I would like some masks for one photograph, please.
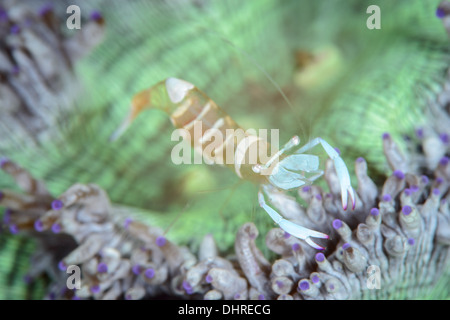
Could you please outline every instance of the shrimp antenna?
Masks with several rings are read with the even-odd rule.
[[[186,211],[190,206],[192,204],[189,202],[188,201],[184,207],[183,207],[169,224],[164,231],[163,234],[166,235],[173,226]]]
[[[209,30],[201,26],[198,28],[203,30],[207,33],[211,33],[217,36],[224,42],[229,45],[247,58],[254,66],[258,68],[271,83],[280,94],[287,104],[291,109],[294,113],[297,118],[298,116],[293,105],[282,89],[279,85],[267,71],[258,63],[254,57],[249,54],[246,50],[240,47],[233,42],[217,31],[213,30]]]
[[[289,107],[293,113],[298,123],[302,123],[302,122],[297,112],[292,103],[287,96],[280,86],[273,78],[265,69],[265,68],[261,66],[255,58],[244,49],[237,45],[226,37],[226,36],[215,30],[208,29],[202,26],[197,26],[198,29],[207,33],[213,34],[219,38],[222,41],[230,46],[241,54],[259,70],[261,71],[264,76],[268,79],[282,97]],[[302,129],[303,135],[306,135],[302,127]]]
[[[217,35],[225,42],[241,53],[246,56],[246,58],[256,66],[272,84],[280,94],[286,102],[291,109],[295,112],[295,109],[290,101],[282,89],[279,85],[267,71],[245,50],[235,44],[228,39],[219,34]]]
[[[193,23],[194,27],[208,34],[214,34],[225,43],[232,47],[234,49],[238,51],[246,57],[254,66],[258,68],[271,83],[280,94],[294,114],[298,121],[300,122],[300,119],[293,105],[282,89],[279,85],[273,78],[248,52],[231,41],[224,35],[218,31],[210,28],[205,27],[197,22],[195,22],[191,19],[180,15],[179,14],[178,19],[183,20],[188,23]],[[169,6],[176,7],[172,4],[169,4]],[[174,12],[178,12],[176,9]]]

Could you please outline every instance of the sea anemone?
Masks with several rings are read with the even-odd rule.
[[[307,208],[293,205],[294,199],[280,192],[275,204],[283,214],[319,229],[329,230],[332,235],[325,252],[317,252],[306,244],[277,228],[269,230],[265,236],[266,246],[277,255],[275,261],[269,261],[255,244],[259,231],[251,221],[240,227],[236,234],[234,252],[222,257],[211,234],[205,236],[197,252],[171,242],[159,228],[147,225],[127,216],[133,210],[112,206],[106,193],[96,185],[75,184],[55,199],[49,193],[42,182],[34,179],[26,171],[7,159],[2,159],[2,169],[13,176],[24,194],[4,190],[1,194],[0,205],[7,207],[5,222],[12,233],[27,232],[39,242],[39,249],[32,260],[37,262],[30,271],[27,279],[34,279],[42,273],[48,273],[52,279],[47,298],[136,299],[170,297],[194,299],[373,299],[402,297],[411,298],[423,297],[431,293],[439,280],[448,283],[448,275],[442,276],[448,271],[450,247],[450,216],[449,205],[450,165],[447,157],[442,157],[435,168],[423,167],[430,176],[410,172],[408,163],[388,134],[382,136],[386,158],[393,172],[379,189],[367,174],[367,164],[362,157],[354,161],[358,182],[356,210],[347,213],[341,209],[338,190],[334,187],[337,177],[331,162],[327,166],[326,179],[330,186],[330,193],[325,194],[320,187],[304,188],[298,192],[308,203]],[[82,269],[78,287],[67,290],[69,266]],[[422,157],[426,165],[435,155],[415,154]],[[450,150],[443,140],[440,150]],[[424,139],[415,142],[423,149]],[[429,132],[429,137],[438,136],[436,132]]]
[[[102,40],[104,33],[103,22],[97,18],[87,22],[80,31],[71,35],[65,34],[60,26],[60,20],[50,3],[34,8],[21,1],[7,0],[0,7],[0,36],[2,40],[2,45],[0,49],[0,104],[2,108],[2,126],[0,126],[0,136],[10,136],[10,132],[14,132],[14,144],[20,143],[27,147],[32,147],[50,136],[56,138],[58,134],[56,129],[69,110],[73,108],[74,102],[80,91],[80,86],[74,71],[76,62],[83,58]],[[3,138],[0,144],[1,149],[10,147],[11,140]]]

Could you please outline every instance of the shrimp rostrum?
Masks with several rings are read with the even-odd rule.
[[[271,188],[289,190],[312,184],[317,179],[323,175],[323,170],[319,169],[319,156],[305,153],[319,144],[333,161],[340,183],[343,210],[346,210],[350,196],[353,209],[355,205],[355,195],[351,184],[348,170],[343,160],[335,149],[324,140],[318,137],[313,139],[303,146],[299,147],[300,140],[296,135],[278,150],[269,150],[269,143],[263,138],[242,129],[212,100],[203,92],[189,82],[174,78],[168,78],[147,89],[140,92],[133,97],[128,115],[111,137],[113,141],[123,134],[136,117],[144,110],[155,108],[166,112],[176,128],[183,130],[183,136],[191,145],[210,164],[217,164],[229,167],[242,179],[253,181],[261,186],[258,196],[259,204],[284,231],[300,239],[305,240],[308,244],[317,249],[324,249],[319,245],[313,242],[311,238],[329,239],[328,235],[298,225],[284,218],[266,202],[265,198]]]

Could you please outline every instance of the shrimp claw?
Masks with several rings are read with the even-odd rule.
[[[258,192],[259,206],[265,210],[273,220],[273,221],[279,225],[281,229],[290,234],[300,239],[304,240],[312,247],[318,250],[324,250],[325,248],[321,246],[314,242],[311,238],[318,238],[327,239],[330,237],[323,233],[306,228],[296,224],[290,221],[285,219],[266,203],[264,195],[261,190]]]
[[[348,199],[349,195],[352,202],[352,209],[354,209],[356,200],[354,191],[351,185],[349,172],[343,160],[335,149],[323,139],[319,137],[314,139],[277,162],[281,154],[285,154],[296,147],[300,143],[300,139],[295,135],[287,144],[264,165],[255,166],[254,171],[261,172],[266,169],[271,165],[275,165],[268,178],[269,181],[272,185],[284,190],[291,190],[306,185],[310,185],[317,179],[323,175],[323,170],[319,170],[319,158],[315,155],[303,153],[319,144],[323,147],[329,157],[333,160],[340,184],[342,200],[342,208],[347,211]]]
[[[348,170],[343,160],[340,156],[338,152],[329,144],[324,140],[319,137],[312,140],[301,148],[295,151],[296,154],[301,153],[310,149],[319,144],[321,144],[324,149],[333,162],[340,182],[343,209],[347,211],[348,196],[350,196],[352,203],[352,209],[354,209],[356,204],[356,200],[354,192],[350,182],[350,178]]]

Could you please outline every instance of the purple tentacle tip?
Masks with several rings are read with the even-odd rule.
[[[193,292],[192,286],[186,281],[183,281],[182,285],[187,294],[192,294]]]
[[[9,227],[9,229],[12,235],[13,234],[17,234],[19,231],[19,229],[17,225],[13,224],[12,223]]]
[[[421,182],[426,185],[427,184],[429,183],[429,179],[426,175],[422,175],[421,178]]]
[[[61,228],[61,224],[57,223],[54,223],[51,228],[52,232],[56,234],[61,232],[62,226]]]
[[[234,296],[234,298],[235,300],[240,299],[241,295],[238,293],[237,292]]]
[[[34,224],[34,229],[39,232],[42,232],[44,229],[44,225],[42,221],[40,220],[36,220]]]
[[[62,209],[64,205],[62,201],[58,199],[57,199],[53,201],[51,205],[53,210],[60,210]]]
[[[291,236],[289,233],[285,232],[284,233],[283,238],[286,239],[290,238]]]
[[[348,243],[344,243],[342,246],[343,249],[346,250],[352,246]]]
[[[314,284],[319,283],[320,279],[317,275],[314,275],[311,279]]]
[[[442,8],[438,7],[436,10],[436,17],[440,19],[441,19],[445,17],[445,10]]]
[[[302,188],[302,191],[304,192],[308,192],[312,189],[311,188],[310,186],[306,186]]]
[[[388,202],[392,200],[392,198],[390,194],[387,194],[383,195],[382,199],[384,202]]]
[[[321,194],[317,194],[316,193],[315,198],[320,201],[321,199],[322,201],[322,197]]]
[[[450,160],[448,157],[445,156],[441,158],[439,163],[440,163],[441,166],[445,166],[448,165],[448,164]]]
[[[334,147],[334,150],[338,153],[339,157],[341,154],[340,149],[336,147]]]
[[[24,282],[26,282],[24,283],[28,285],[29,284],[33,281],[33,278],[29,275],[25,275],[23,279]]]
[[[332,224],[334,229],[336,229],[336,230],[342,227],[342,225],[343,225],[341,220],[339,219],[335,219]]]
[[[97,21],[98,22],[103,20],[103,18],[100,12],[98,11],[93,11],[90,15],[90,19],[94,21]]]
[[[258,294],[258,300],[265,300],[265,298],[264,294],[260,294],[259,296]]]
[[[446,133],[441,133],[439,136],[441,141],[445,144],[448,144],[449,142],[449,135]]]
[[[292,246],[292,250],[295,251],[299,251],[300,250],[300,246],[299,243],[294,243]]]
[[[127,229],[128,229],[129,226],[133,220],[130,218],[126,218],[124,222],[124,228]]]
[[[11,209],[7,208],[4,212],[3,221],[5,224],[9,224],[11,220],[11,216],[12,212]]]
[[[135,264],[132,268],[132,270],[133,274],[138,275],[140,274],[141,270],[141,268],[139,264]]]
[[[257,233],[253,232],[251,232],[248,234],[250,239],[256,239],[257,235]]]
[[[309,282],[304,280],[302,282],[301,280],[298,286],[301,289],[299,290],[305,291],[309,289],[310,287]]]
[[[412,212],[412,208],[410,206],[406,205],[402,208],[402,211],[404,215],[408,215]]]
[[[63,261],[61,260],[58,264],[58,269],[62,271],[66,271],[67,269],[67,267]]]
[[[10,72],[11,74],[16,76],[17,75],[18,75],[20,71],[20,67],[18,65],[14,65],[16,66],[13,66]]]
[[[423,129],[421,128],[417,128],[415,132],[418,139],[423,139],[424,135]]]
[[[81,300],[81,298],[75,295],[74,295],[71,300]]]
[[[410,195],[414,192],[410,189],[408,188],[404,190],[404,194],[407,196],[412,196]]]
[[[362,157],[358,157],[356,160],[357,163],[361,163],[365,161],[366,160]]]
[[[322,262],[326,259],[325,258],[324,254],[319,252],[319,254],[318,252],[315,256],[316,261],[321,262]]]
[[[10,29],[10,33],[13,34],[18,34],[20,31],[20,27],[16,24],[15,24],[11,26]]]
[[[408,244],[412,246],[415,244],[415,239],[413,238],[408,238]]]
[[[438,185],[442,184],[444,181],[445,180],[441,177],[436,177],[436,179],[435,180]]]
[[[440,189],[436,188],[433,189],[433,194],[437,196],[439,196],[441,192],[440,193]]]
[[[102,262],[100,263],[99,263],[97,267],[97,271],[100,273],[106,273],[108,271],[108,267],[106,263]]]
[[[0,168],[3,168],[5,164],[9,162],[10,161],[9,159],[5,157],[1,157],[0,160]]]
[[[211,275],[207,275],[205,278],[205,280],[207,283],[211,283],[213,280],[213,279]]]
[[[395,170],[393,173],[393,175],[397,178],[401,180],[405,178],[405,177],[404,173],[400,170]]]
[[[378,216],[379,214],[379,210],[377,208],[373,208],[370,210],[370,214],[373,216]]]
[[[31,18],[27,17],[28,18],[25,18],[24,26],[27,28],[30,28],[33,24],[33,20]]]
[[[420,187],[419,189],[419,186],[415,185],[411,185],[409,189],[413,192],[415,192],[419,191]]]
[[[284,283],[281,281],[277,280],[276,283],[277,287],[279,288],[283,288],[284,287]]]
[[[53,5],[49,3],[44,5],[39,9],[38,13],[40,16],[44,16],[45,15],[53,10]]]
[[[159,236],[156,238],[156,242],[157,246],[161,247],[165,245],[167,241],[165,237],[163,236]]]
[[[149,268],[145,270],[144,274],[146,278],[151,279],[155,276],[155,270],[153,268]]]
[[[98,285],[94,285],[90,287],[91,292],[95,294],[100,292],[100,286]]]
[[[8,15],[7,11],[3,8],[0,7],[0,22],[8,20]]]
[[[385,140],[390,138],[390,134],[388,133],[383,133],[382,135],[382,139]]]

